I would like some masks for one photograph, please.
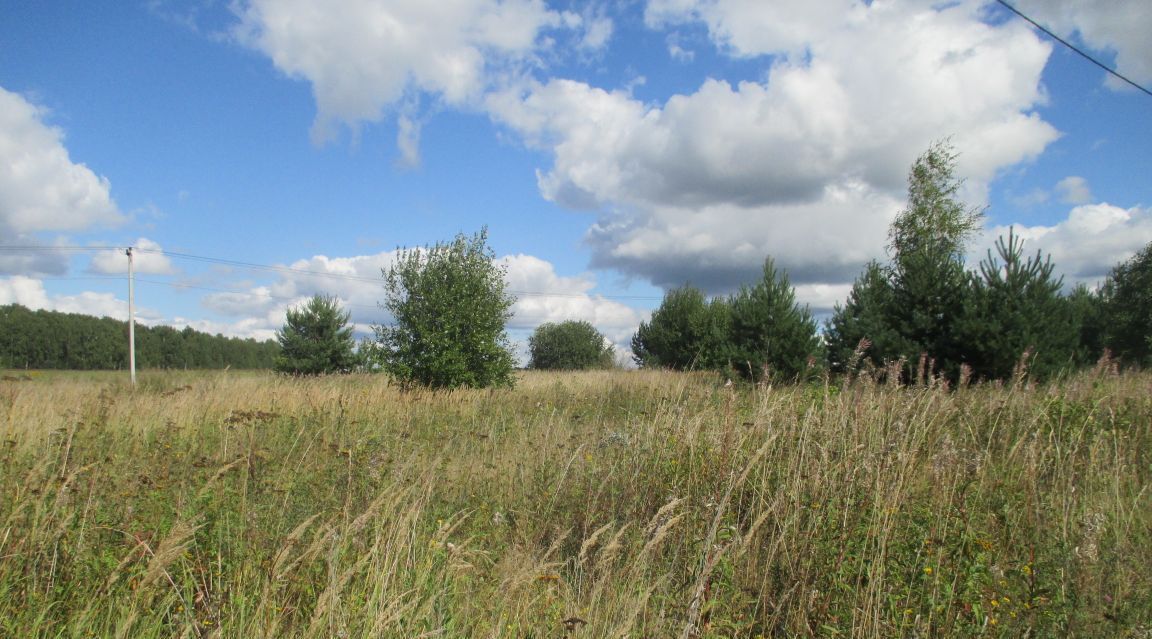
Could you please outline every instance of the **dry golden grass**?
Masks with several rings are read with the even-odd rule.
[[[0,383],[0,637],[528,637],[1023,636],[1142,637],[1152,632],[1152,494],[1152,375],[1093,372],[1047,387],[900,388],[860,381],[799,386],[726,388],[709,375],[603,371],[584,373],[524,373],[514,390],[402,393],[378,375],[300,380],[261,375],[149,373],[135,392],[111,375],[40,375],[29,381]]]

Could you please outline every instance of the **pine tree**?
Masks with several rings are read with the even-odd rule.
[[[639,366],[649,368],[666,368],[678,370],[721,368],[727,361],[727,338],[729,311],[727,303],[721,299],[707,300],[702,290],[686,285],[666,292],[659,308],[654,311],[649,321],[641,323],[631,342],[634,359]]]
[[[872,260],[854,283],[845,305],[836,305],[832,317],[826,322],[824,335],[827,361],[831,371],[841,373],[849,372],[848,367],[859,348],[861,359],[870,362],[874,368],[896,359],[915,348],[897,333],[891,324],[895,294],[885,268]]]
[[[1005,379],[1011,376],[1024,356],[1031,376],[1043,379],[1068,369],[1075,363],[1079,336],[1072,305],[1061,296],[1062,278],[1053,276],[1054,264],[1038,251],[1034,256],[1024,258],[1022,242],[1011,228],[1007,239],[1000,237],[996,244],[996,256],[990,251],[980,265],[980,277],[975,279],[972,301],[957,332],[967,348],[967,358],[976,377],[986,379]]]
[[[281,347],[281,354],[276,358],[275,369],[280,372],[295,375],[313,375],[350,372],[356,364],[352,328],[347,326],[350,316],[348,312],[341,310],[338,299],[317,295],[300,308],[288,310],[285,325],[276,335]]]
[[[1107,344],[1108,348],[1125,363],[1143,366],[1152,366],[1152,243],[1150,243],[1130,259],[1116,266],[1106,280],[1101,292]]]
[[[766,375],[776,379],[793,380],[811,371],[820,346],[815,323],[808,308],[797,304],[794,291],[785,272],[776,270],[773,260],[769,257],[764,263],[762,279],[753,286],[745,286],[730,299],[731,319],[729,343],[732,366],[744,377],[758,381]]]

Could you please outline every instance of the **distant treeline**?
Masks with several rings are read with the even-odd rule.
[[[113,370],[128,368],[128,322],[79,314],[40,310],[35,311],[14,304],[0,307],[0,368],[36,369]],[[136,325],[136,364],[138,368],[183,369],[256,369],[271,368],[280,348],[274,340],[259,341],[213,335],[186,328],[180,330],[167,326],[148,327]]]

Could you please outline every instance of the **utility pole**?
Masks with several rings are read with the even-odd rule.
[[[125,250],[128,258],[129,300],[129,356],[130,374],[132,386],[135,387],[136,383],[135,350],[134,327],[134,280],[133,257],[133,248],[130,247]]]

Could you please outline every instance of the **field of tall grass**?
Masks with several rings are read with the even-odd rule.
[[[727,387],[711,376],[657,372],[523,373],[515,390],[403,393],[378,375],[301,380],[261,375],[144,373],[136,391],[112,375],[10,376],[0,387],[0,637],[694,638],[739,637],[1151,637],[1152,627],[1152,375],[1097,370],[1050,386],[894,387],[863,379],[795,386]]]

